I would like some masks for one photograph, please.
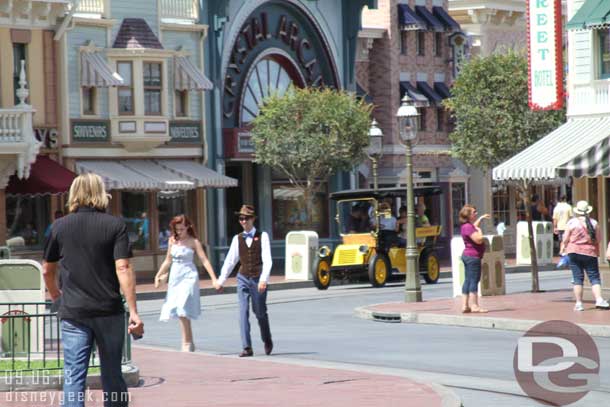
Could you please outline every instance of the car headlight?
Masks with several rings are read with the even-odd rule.
[[[359,251],[364,254],[368,253],[369,247],[368,245],[362,245],[359,247]]]
[[[323,257],[321,258],[328,257],[331,253],[331,249],[327,246],[322,246],[321,248],[320,246],[318,253],[319,257]]]

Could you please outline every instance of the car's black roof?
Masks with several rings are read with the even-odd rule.
[[[375,191],[374,189],[359,189],[339,191],[331,193],[329,196],[333,200],[365,198],[369,198],[382,199],[388,197],[394,198],[397,197],[406,198],[406,187],[395,188],[380,188]],[[418,186],[414,187],[414,196],[421,196],[438,195],[442,193],[440,186],[436,185],[430,185],[426,186]]]

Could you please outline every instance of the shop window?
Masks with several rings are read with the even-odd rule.
[[[418,130],[422,131],[426,131],[427,129],[426,120],[427,122],[427,108],[423,108],[419,109],[419,115],[417,119],[418,121]]]
[[[82,102],[83,110],[82,115],[96,115],[96,88],[92,87],[82,87]]]
[[[401,31],[400,36],[400,53],[403,55],[407,55],[408,51],[408,31]]]
[[[162,63],[144,63],[143,66],[144,102],[145,115],[149,115],[158,116],[162,114],[161,109],[162,76],[161,71]]]
[[[183,191],[161,191],[157,194],[158,222],[159,228],[158,245],[159,249],[165,250],[168,246],[168,242],[171,235],[169,224],[172,218],[178,215],[185,214],[187,213],[187,194]],[[190,218],[187,214],[191,222],[195,223],[195,219]]]
[[[14,101],[15,105],[18,105],[20,101],[15,92],[21,87],[19,83],[21,70],[21,62],[22,60],[26,61],[25,69],[27,70],[27,44],[21,43],[13,43],[13,79]]]
[[[444,119],[444,109],[441,107],[437,107],[436,110],[436,130],[439,131],[443,131],[444,125],[443,123]]]
[[[433,52],[436,57],[441,57],[443,49],[442,50],[443,38],[443,33],[437,31],[434,35],[434,47]]]
[[[493,187],[492,210],[494,227],[496,227],[501,223],[503,223],[505,227],[510,225],[510,206],[509,193],[508,188],[504,187]]]
[[[419,56],[425,56],[425,32],[421,30],[417,32],[416,39],[416,54]]]
[[[460,235],[461,225],[459,221],[459,213],[462,208],[466,203],[466,188],[465,183],[457,182],[459,183],[452,183],[451,186],[452,211],[453,233],[455,235]]]
[[[188,116],[188,90],[177,90],[175,93],[175,113],[176,117],[184,117]]]
[[[123,84],[118,87],[118,109],[119,115],[133,115],[135,111],[134,104],[134,95],[132,75],[133,71],[133,66],[131,62],[117,62],[117,69],[119,74],[123,79]]]
[[[6,201],[6,217],[7,239],[13,239],[15,249],[21,247],[29,249],[42,249],[44,244],[45,236],[50,233],[51,218],[50,215],[50,196],[39,196],[35,197],[23,196],[7,196]]]
[[[600,78],[605,79],[610,78],[610,29],[606,28],[605,29],[595,30],[599,33],[600,55]]]
[[[143,250],[150,249],[150,222],[149,215],[148,194],[144,192],[121,192],[121,199],[122,215],[126,223],[132,249],[139,250]]]
[[[328,229],[328,200],[327,187],[325,186],[322,192],[317,193],[314,199],[313,206],[311,224],[307,224],[307,215],[304,198],[302,191],[292,186],[288,183],[279,182],[273,184],[273,199],[272,204],[273,218],[273,235],[274,239],[279,240],[284,239],[287,233],[294,230],[312,230],[317,232],[320,238],[324,238],[329,236]]]

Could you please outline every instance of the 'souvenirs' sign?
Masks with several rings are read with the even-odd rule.
[[[561,0],[527,0],[528,63],[528,81],[529,105],[532,110],[554,110],[563,108],[563,83],[561,11]]]

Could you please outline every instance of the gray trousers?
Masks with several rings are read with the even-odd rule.
[[[250,333],[250,324],[249,320],[250,300],[252,304],[252,309],[258,321],[261,334],[261,338],[264,343],[268,343],[272,341],[266,305],[267,291],[263,293],[258,293],[258,288],[259,278],[249,278],[238,272],[237,279],[237,289],[239,305],[240,319],[240,329],[242,344],[242,348],[252,348],[252,343]]]

